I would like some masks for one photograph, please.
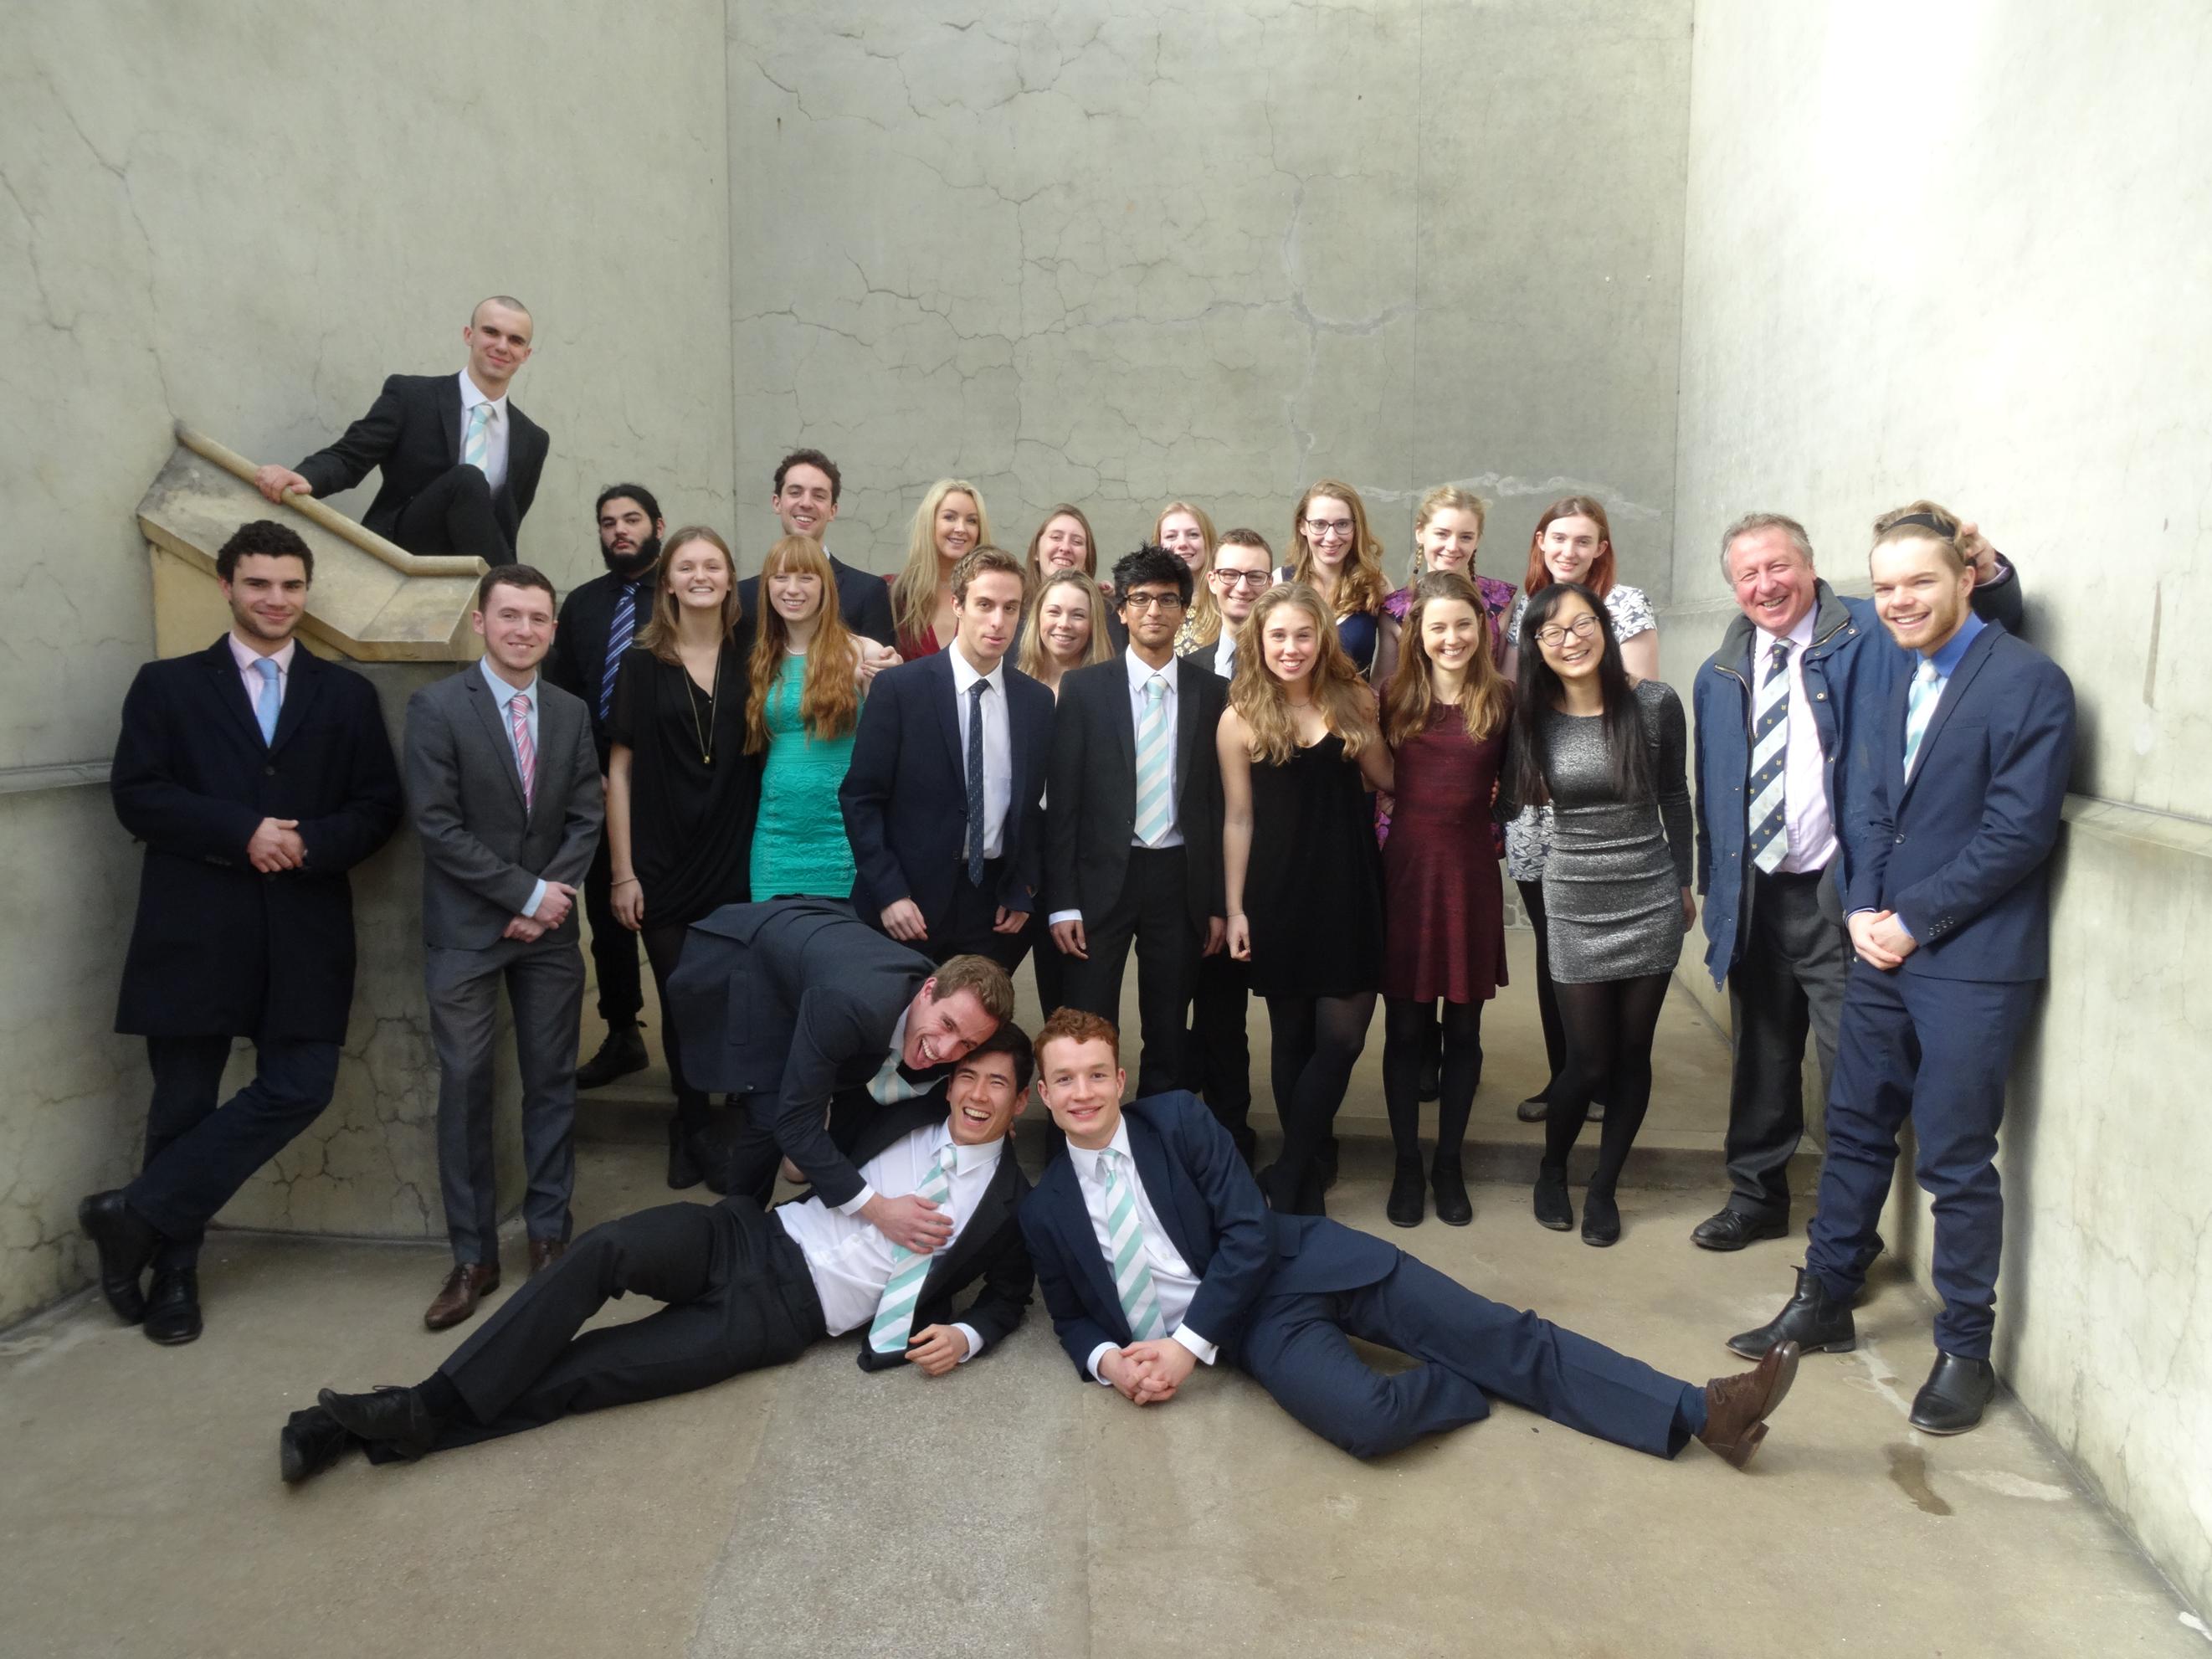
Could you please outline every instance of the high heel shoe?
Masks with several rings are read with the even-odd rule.
[[[1425,1207],[1424,1171],[1418,1154],[1413,1157],[1398,1158],[1393,1182],[1386,1204],[1386,1218],[1395,1225],[1401,1227],[1418,1226],[1424,1218]]]
[[[1437,1218],[1445,1224],[1457,1227],[1470,1224],[1474,1212],[1457,1157],[1448,1160],[1439,1155],[1432,1168],[1430,1177]]]
[[[668,1152],[666,1183],[671,1189],[684,1190],[699,1185],[704,1177],[680,1115],[672,1114],[668,1124]]]

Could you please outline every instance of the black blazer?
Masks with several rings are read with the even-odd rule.
[[[301,460],[295,470],[309,481],[313,496],[324,497],[354,488],[373,470],[381,469],[380,486],[362,522],[370,530],[391,538],[404,511],[431,482],[459,464],[462,432],[459,371],[443,375],[391,375],[368,412],[353,423],[336,442]],[[494,514],[513,552],[520,523],[532,504],[549,447],[548,435],[510,400],[507,465],[505,483],[493,498]]]
[[[861,916],[872,919],[900,898],[911,898],[932,923],[949,910],[960,867],[967,813],[964,769],[951,665],[955,646],[878,675],[862,708],[850,763],[838,795],[858,872],[852,903]],[[1002,841],[1003,871],[995,902],[1012,911],[1030,913],[1042,876],[1042,793],[1055,720],[1053,692],[1007,664],[1002,676],[1008,703],[1012,788]]]
[[[911,1328],[917,1332],[931,1325],[964,1322],[974,1328],[988,1349],[999,1344],[1019,1325],[1030,1297],[1034,1277],[1018,1218],[1018,1208],[1030,1188],[1018,1164],[1011,1131],[997,1165],[974,1212],[950,1247],[934,1256],[920,1293]],[[912,1131],[944,1121],[948,1111],[945,1085],[941,1083],[922,1096],[866,1115],[838,1137],[841,1150],[857,1168]],[[857,1358],[862,1370],[872,1371],[905,1365],[903,1354],[878,1355],[863,1335]],[[955,1315],[952,1299],[980,1278],[984,1285],[965,1313]],[[816,1195],[810,1189],[794,1202]]]
[[[622,581],[610,571],[581,584],[568,592],[561,606],[554,641],[543,666],[546,679],[585,702],[600,772],[607,770],[611,743],[599,708],[607,665],[607,647]],[[638,578],[633,637],[651,614],[658,567]]]
[[[896,649],[896,636],[891,611],[889,585],[881,575],[848,566],[834,556],[830,556],[842,621],[848,629],[891,649]],[[743,614],[750,619],[758,615],[760,578],[757,574],[743,579],[738,587]]]
[[[343,1042],[352,999],[356,954],[349,871],[386,842],[402,814],[401,785],[374,689],[363,676],[314,657],[302,644],[295,650],[273,743],[264,744],[225,636],[207,651],[143,665],[126,696],[110,779],[117,817],[145,849],[136,919],[124,969],[116,1030],[146,1036],[250,1036],[264,1041]],[[247,863],[245,848],[262,818],[295,818],[307,855],[302,868],[264,876]]]
[[[1199,665],[1222,681],[1225,690],[1228,678],[1218,666],[1218,659],[1229,631],[1225,627],[1224,633],[1211,642],[1195,647],[1185,653],[1182,660]]]
[[[1127,658],[1119,656],[1067,673],[1060,689],[1049,769],[1045,875],[1054,908],[1080,908],[1087,923],[1098,921],[1121,896],[1128,863],[1136,804],[1136,736]],[[1201,663],[1187,657],[1170,663],[1176,689],[1175,769],[1176,821],[1188,850],[1189,914],[1194,929],[1202,936],[1210,918],[1223,915],[1222,793],[1215,736],[1225,703],[1226,683]]]

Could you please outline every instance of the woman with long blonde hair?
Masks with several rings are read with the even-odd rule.
[[[899,654],[908,663],[944,648],[953,638],[955,620],[951,580],[952,568],[967,551],[993,543],[989,520],[981,495],[972,483],[958,479],[940,479],[927,491],[910,524],[908,553],[901,571],[888,578]]]
[[[1310,485],[1293,510],[1290,561],[1279,574],[1284,580],[1309,586],[1322,599],[1335,625],[1342,647],[1363,678],[1376,682],[1388,582],[1383,574],[1382,545],[1371,532],[1362,499],[1352,485],[1325,478]]]
[[[1211,518],[1199,506],[1177,499],[1162,508],[1156,520],[1151,542],[1174,554],[1192,570],[1194,598],[1176,635],[1173,648],[1178,655],[1218,639],[1222,621],[1214,605],[1208,577],[1218,538]]]
[[[1383,974],[1383,884],[1366,789],[1391,787],[1392,757],[1373,719],[1371,696],[1340,645],[1327,605],[1310,586],[1290,583],[1263,594],[1239,631],[1236,665],[1216,741],[1224,790],[1224,851],[1229,951],[1251,964],[1251,989],[1266,998],[1270,1013],[1273,1088],[1285,1138],[1279,1160],[1260,1177],[1274,1208],[1302,1213],[1322,1213],[1320,1154],[1365,1038]]]
[[[1070,670],[1106,660],[1111,651],[1101,616],[1103,608],[1095,580],[1080,567],[1057,569],[1046,574],[1030,601],[1024,623],[1016,668],[1045,684],[1057,695],[1061,677]]]

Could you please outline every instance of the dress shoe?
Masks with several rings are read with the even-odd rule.
[[[1930,1435],[1945,1436],[1964,1432],[1976,1426],[1996,1390],[1996,1381],[1991,1362],[1939,1351],[1928,1377],[1915,1397],[1909,1420],[1912,1428]]]
[[[1423,1166],[1418,1156],[1397,1159],[1392,1185],[1386,1203],[1386,1217],[1395,1226],[1409,1227],[1419,1225],[1425,1213],[1425,1194]]]
[[[1609,1247],[1619,1240],[1620,1231],[1620,1212],[1613,1193],[1593,1187],[1586,1191],[1581,1231],[1582,1242],[1595,1247]]]
[[[678,1115],[672,1114],[668,1127],[668,1156],[666,1184],[672,1190],[685,1190],[702,1183],[704,1175],[690,1137]]]
[[[560,1239],[531,1237],[528,1242],[529,1273],[532,1276],[561,1260],[565,1254],[566,1242]]]
[[[1848,1352],[1856,1348],[1855,1326],[1849,1300],[1831,1298],[1819,1279],[1808,1269],[1799,1268],[1795,1293],[1777,1316],[1765,1326],[1732,1336],[1726,1346],[1746,1358],[1761,1358],[1779,1342],[1794,1342],[1802,1352]]]
[[[1789,1230],[1786,1220],[1761,1218],[1732,1208],[1724,1208],[1698,1224],[1691,1236],[1693,1244],[1714,1251],[1735,1251],[1755,1241],[1785,1237]]]
[[[431,1448],[444,1424],[425,1407],[415,1389],[386,1385],[378,1387],[369,1394],[342,1395],[326,1388],[319,1392],[319,1406],[349,1434],[363,1440],[381,1443],[408,1460],[418,1458]]]
[[[143,1327],[143,1334],[154,1342],[172,1346],[192,1342],[203,1334],[203,1320],[198,1297],[196,1267],[156,1269],[153,1278]]]
[[[353,1436],[329,1413],[319,1407],[291,1413],[280,1434],[280,1474],[285,1484],[299,1484],[331,1465],[353,1443]]]
[[[434,1332],[447,1329],[469,1318],[476,1310],[482,1296],[499,1287],[500,1268],[495,1261],[489,1264],[458,1263],[450,1271],[440,1291],[426,1310],[423,1324]]]
[[[580,1091],[601,1088],[623,1076],[645,1069],[649,1062],[646,1048],[638,1028],[634,1025],[610,1030],[592,1058],[577,1068],[574,1085]]]
[[[1570,1231],[1575,1224],[1574,1212],[1564,1172],[1540,1171],[1534,1190],[1534,1213],[1540,1224],[1553,1231]]]
[[[1458,1159],[1437,1158],[1430,1175],[1436,1216],[1440,1222],[1453,1227],[1469,1225],[1474,1214]]]
[[[1540,1093],[1526,1098],[1518,1103],[1516,1109],[1516,1117],[1519,1121],[1530,1123],[1545,1121],[1548,1115],[1549,1101],[1545,1094]]]
[[[1750,1371],[1711,1380],[1704,1389],[1707,1424],[1696,1437],[1716,1454],[1740,1470],[1747,1464],[1765,1436],[1765,1420],[1788,1394],[1796,1373],[1799,1349],[1796,1344],[1784,1340],[1770,1348],[1756,1367]]]
[[[129,1207],[122,1191],[112,1189],[90,1195],[81,1200],[77,1212],[80,1226],[97,1248],[101,1291],[114,1312],[127,1324],[139,1323],[146,1316],[146,1301],[139,1281],[161,1240],[157,1231]]]

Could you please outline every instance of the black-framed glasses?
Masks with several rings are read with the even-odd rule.
[[[1600,623],[1594,613],[1585,612],[1569,624],[1549,624],[1537,630],[1536,637],[1540,644],[1546,647],[1557,647],[1565,642],[1571,634],[1577,639],[1586,641],[1597,635],[1600,630]]]
[[[1265,568],[1255,571],[1217,567],[1212,574],[1218,584],[1224,588],[1244,588],[1256,592],[1262,591],[1273,582],[1273,572]]]
[[[1183,608],[1184,601],[1178,593],[1171,592],[1155,592],[1147,593],[1130,592],[1121,601],[1124,609],[1137,611],[1177,610]]]
[[[1344,539],[1350,537],[1353,529],[1353,521],[1349,519],[1322,520],[1309,518],[1304,521],[1304,527],[1310,540],[1315,541]]]

